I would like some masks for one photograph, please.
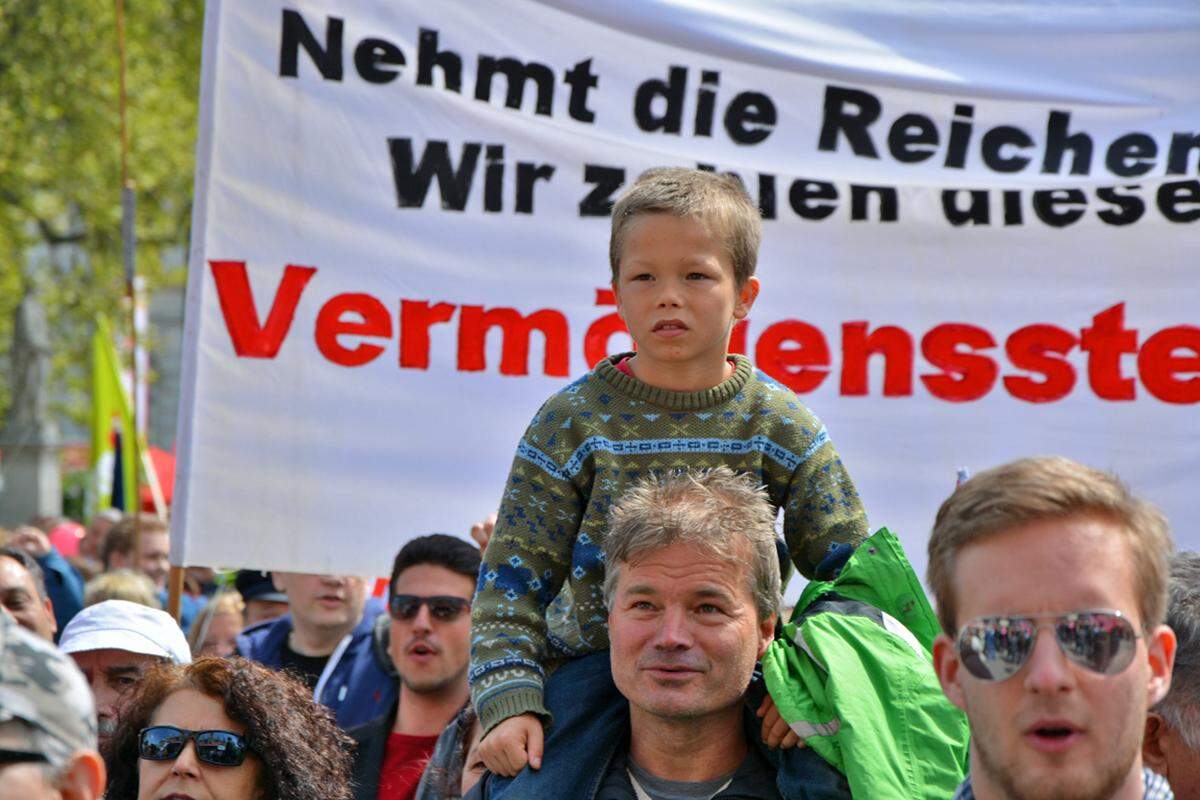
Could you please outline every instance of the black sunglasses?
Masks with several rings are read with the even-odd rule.
[[[1041,627],[1052,627],[1059,649],[1071,661],[1091,671],[1105,675],[1115,675],[1125,670],[1133,660],[1139,636],[1130,622],[1119,611],[1091,610],[1062,614],[1024,615],[1008,615],[979,618],[966,624],[957,636],[957,645],[962,665],[972,675],[984,681],[1002,681],[1017,673],[1031,656]],[[1049,624],[1042,626],[1038,620],[1048,620]]]
[[[48,758],[44,753],[4,748],[0,748],[0,765],[6,765],[18,763],[37,763],[48,762]]]
[[[427,605],[433,618],[439,621],[449,622],[455,619],[470,606],[470,601],[461,597],[449,596],[427,596],[405,595],[392,595],[389,601],[389,613],[396,620],[411,620],[416,616],[422,605]]]
[[[243,735],[223,730],[211,730],[193,731],[172,726],[155,726],[141,729],[138,742],[140,758],[153,761],[175,760],[190,740],[194,741],[196,756],[199,761],[212,765],[233,767],[241,765],[251,748]]]

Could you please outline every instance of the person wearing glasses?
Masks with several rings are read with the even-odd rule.
[[[96,800],[104,794],[105,770],[98,748],[96,719],[91,694],[84,678],[69,656],[58,651],[52,643],[19,625],[7,612],[0,608],[0,800]]]
[[[934,644],[934,663],[944,692],[968,717],[971,733],[969,774],[955,795],[956,800],[1024,800],[1037,797],[1084,798],[1091,800],[1160,800],[1173,796],[1161,778],[1143,767],[1141,749],[1147,710],[1166,695],[1170,684],[1176,637],[1164,623],[1172,542],[1165,517],[1112,476],[1058,456],[1023,459],[980,473],[957,488],[939,509],[929,543],[928,578],[943,631]]]
[[[163,665],[148,673],[137,695],[129,705],[105,758],[110,778],[105,800],[320,800],[350,800],[348,738],[337,727],[329,710],[315,703],[306,687],[295,679],[240,657],[209,658],[186,665]]]
[[[389,610],[388,653],[400,677],[399,697],[386,715],[350,731],[357,744],[353,771],[356,800],[411,800],[442,731],[464,710],[469,698],[467,675],[470,644],[470,607],[481,561],[480,550],[461,539],[441,533],[413,539],[402,547],[394,561],[389,587]]]

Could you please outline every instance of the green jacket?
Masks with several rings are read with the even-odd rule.
[[[968,729],[965,715],[945,698],[932,665],[931,646],[939,631],[937,619],[897,538],[884,527],[858,546],[833,582],[811,582],[801,595],[791,622],[783,628],[782,636],[771,644],[762,662],[767,685],[782,718],[811,748],[846,775],[854,796],[871,799],[950,798],[967,771]]]

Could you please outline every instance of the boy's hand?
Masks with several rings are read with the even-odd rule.
[[[800,746],[804,746],[799,737],[787,724],[780,715],[771,697],[767,694],[756,713],[758,717],[763,718],[763,724],[761,735],[766,745],[773,749],[778,747],[789,748]]]
[[[512,777],[518,774],[527,763],[534,769],[540,769],[543,750],[543,725],[538,716],[529,713],[506,719],[490,731],[480,743],[478,753],[490,772],[505,777]]]

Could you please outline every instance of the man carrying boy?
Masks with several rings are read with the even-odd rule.
[[[628,707],[612,684],[607,652],[609,643],[603,592],[603,548],[609,508],[633,482],[646,475],[726,466],[764,483],[773,509],[784,508],[784,534],[793,561],[804,576],[828,575],[867,533],[862,504],[825,430],[792,392],[753,369],[748,359],[727,353],[732,325],[748,315],[761,286],[753,275],[762,231],[759,212],[736,179],[695,170],[661,169],[645,172],[614,207],[610,251],[614,294],[638,351],[603,359],[593,371],[553,396],[538,411],[517,448],[494,533],[485,556],[472,615],[471,693],[486,733],[479,752],[493,773],[513,776],[530,764],[510,793],[514,796],[568,796],[589,748],[620,733]],[[567,583],[573,634],[565,638],[548,634],[545,611]],[[543,725],[549,725],[550,740],[543,749]]]

